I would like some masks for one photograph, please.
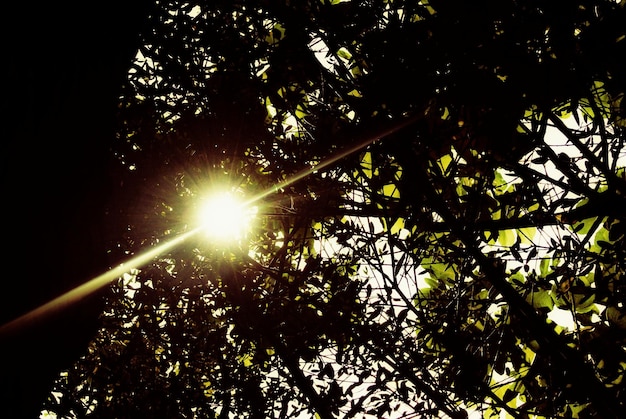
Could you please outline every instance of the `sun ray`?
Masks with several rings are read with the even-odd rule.
[[[197,228],[169,240],[138,255],[94,278],[78,286],[54,299],[11,321],[1,326],[0,327],[0,337],[9,336],[23,328],[35,323],[40,317],[58,312],[65,308],[70,306],[122,276],[125,273],[138,268],[147,263],[160,254],[179,245],[189,238],[197,233],[202,229]]]
[[[206,225],[200,222],[200,226],[163,242],[163,243],[131,258],[127,261],[84,283],[54,299],[11,321],[0,326],[0,337],[9,336],[19,330],[37,322],[41,318],[59,311],[73,304],[112,282],[131,270],[136,269],[148,263],[158,255],[181,244],[189,238],[206,229]],[[237,209],[243,211],[250,211],[254,204],[268,196],[314,173],[319,172],[351,154],[356,152],[387,136],[400,130],[416,121],[418,117],[412,117],[400,122],[385,130],[372,134],[365,139],[334,154],[329,156],[313,167],[303,169],[277,185],[270,187],[251,198],[238,205]]]

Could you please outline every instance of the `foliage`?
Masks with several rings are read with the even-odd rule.
[[[121,98],[119,140],[112,147],[120,162],[119,180],[124,184],[113,221],[125,239],[112,245],[112,252],[129,255],[188,230],[193,203],[206,187],[225,182],[250,197],[261,194],[259,223],[246,240],[224,249],[194,239],[159,257],[154,263],[123,278],[112,288],[101,329],[83,358],[60,377],[45,409],[63,416],[122,417],[467,417],[619,417],[625,409],[626,319],[624,311],[625,233],[624,68],[625,6],[612,1],[530,1],[442,2],[367,1],[231,2],[162,3],[128,76],[127,94]],[[344,158],[323,170],[312,170],[295,183],[290,179],[338,154]]]

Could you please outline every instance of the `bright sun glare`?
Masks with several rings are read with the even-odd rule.
[[[228,192],[222,192],[207,196],[200,208],[198,216],[201,227],[210,239],[218,240],[221,242],[241,239],[248,231],[256,212],[256,207],[247,206],[233,194]]]

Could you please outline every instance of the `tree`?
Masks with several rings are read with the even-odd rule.
[[[110,251],[130,255],[192,229],[189,216],[206,186],[227,183],[234,191],[259,198],[259,223],[247,238],[229,247],[216,247],[198,237],[162,255],[149,266],[130,272],[111,288],[99,333],[73,368],[62,373],[44,409],[62,415],[106,417],[324,417],[499,416],[502,412],[511,417],[617,417],[623,414],[625,354],[624,279],[625,234],[624,67],[624,5],[609,1],[493,2],[312,1],[295,3],[259,2],[162,3],[153,15],[121,100],[119,137],[113,149],[121,165],[117,177],[124,188],[110,212],[122,238]]]

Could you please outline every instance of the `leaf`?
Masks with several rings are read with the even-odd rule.
[[[352,56],[352,55],[346,48],[342,47],[337,52],[337,56],[344,59],[348,61],[351,60]]]
[[[526,281],[525,277],[520,273],[519,272],[512,274],[510,277],[511,280],[515,285],[522,286],[524,285]]]
[[[505,230],[501,230],[499,235],[498,237],[498,241],[502,246],[509,247],[514,245],[516,241],[517,237],[517,235],[516,230],[512,229],[507,229]]]
[[[617,308],[613,306],[608,306],[605,311],[604,314],[606,318],[610,323],[615,325],[621,329],[626,329],[626,314],[621,311]]]
[[[405,218],[398,218],[394,223],[391,228],[390,231],[391,234],[394,235],[398,233],[403,229],[405,224],[404,219]]]
[[[372,165],[372,157],[371,152],[365,152],[361,160],[361,169],[364,175],[367,179],[372,179],[372,172],[373,174]]]
[[[550,292],[545,290],[540,290],[542,291],[537,291],[531,292],[529,296],[526,297],[527,302],[528,302],[536,309],[546,309],[549,311],[553,309],[555,302]]]
[[[424,280],[427,286],[432,289],[436,289],[439,285],[439,280],[433,276],[429,276],[429,277],[424,278]]]
[[[520,242],[525,244],[529,244],[533,243],[533,240],[538,230],[536,227],[525,227],[517,230],[518,236]]]
[[[394,268],[394,276],[397,277],[402,267],[404,266],[408,253],[403,253],[399,261],[396,262]]]
[[[506,389],[502,398],[502,400],[506,403],[508,403],[517,397],[518,393],[515,391],[511,389]]]
[[[496,230],[494,231],[489,231],[483,232],[486,242],[492,245],[496,243],[498,239],[499,233],[500,232]]]
[[[395,184],[388,184],[383,186],[382,190],[383,196],[390,198],[394,198],[396,199],[400,198],[400,194],[399,190]]]
[[[582,235],[588,234],[590,230],[597,218],[598,217],[591,217],[593,218],[588,218],[576,223],[572,226],[573,228],[573,232]]]
[[[544,257],[541,259],[540,266],[540,276],[542,277],[546,277],[548,273],[548,271],[550,264],[550,258],[546,257]]]
[[[512,254],[517,262],[522,262],[522,258],[518,250],[517,250],[514,246],[510,248],[511,255]]]
[[[576,302],[575,306],[576,308],[576,312],[581,313],[585,313],[590,311],[594,309],[595,304],[594,304],[596,296],[594,290],[589,290],[588,294],[575,294],[574,297]]]
[[[451,155],[450,154],[446,154],[441,157],[437,160],[437,165],[440,169],[442,174],[446,174],[448,171],[449,166],[453,159]]]
[[[401,311],[400,312],[397,317],[397,323],[400,324],[402,323],[407,316],[410,309],[406,308]]]
[[[531,163],[539,165],[544,165],[549,159],[550,158],[546,155],[541,155],[531,160]]]

